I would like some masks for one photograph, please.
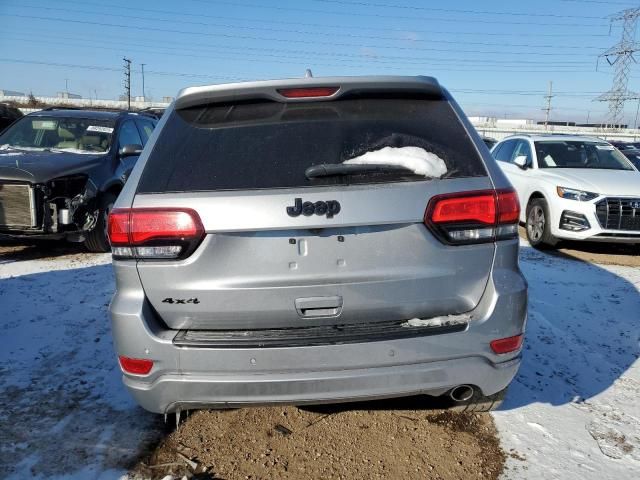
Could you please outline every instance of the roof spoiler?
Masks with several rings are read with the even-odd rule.
[[[268,100],[280,102],[327,101],[336,99],[347,94],[376,93],[405,93],[422,94],[440,98],[444,97],[444,92],[437,80],[433,77],[421,76],[369,76],[367,77],[314,77],[298,79],[245,82],[222,84],[187,88],[180,91],[177,96],[174,105],[175,109],[183,109],[195,106],[213,103],[234,102],[248,100]],[[294,93],[303,93],[298,96]]]

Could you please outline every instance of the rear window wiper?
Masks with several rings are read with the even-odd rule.
[[[305,176],[309,179],[329,176],[352,175],[367,173],[408,173],[416,175],[411,169],[400,165],[392,164],[346,164],[319,164],[308,167],[305,171]]]

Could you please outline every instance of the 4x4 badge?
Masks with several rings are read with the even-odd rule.
[[[334,200],[311,202],[307,201],[303,202],[301,198],[295,198],[293,206],[288,206],[286,209],[288,215],[292,217],[297,217],[301,214],[305,216],[318,215],[326,215],[326,218],[332,218],[340,212],[341,206],[339,202]]]

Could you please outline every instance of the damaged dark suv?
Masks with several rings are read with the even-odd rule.
[[[76,242],[83,242],[88,250],[94,252],[105,252],[110,250],[106,229],[106,218],[156,124],[155,118],[137,113],[59,109],[47,109],[23,117],[0,135],[0,237],[65,239]]]

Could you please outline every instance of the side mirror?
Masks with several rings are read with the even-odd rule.
[[[141,154],[143,149],[143,146],[139,144],[127,144],[122,147],[119,151],[119,157],[122,158],[133,156],[137,156]]]
[[[524,170],[526,170],[529,166],[528,159],[527,161],[527,156],[523,155],[516,157],[513,162],[516,165],[520,168]]]

